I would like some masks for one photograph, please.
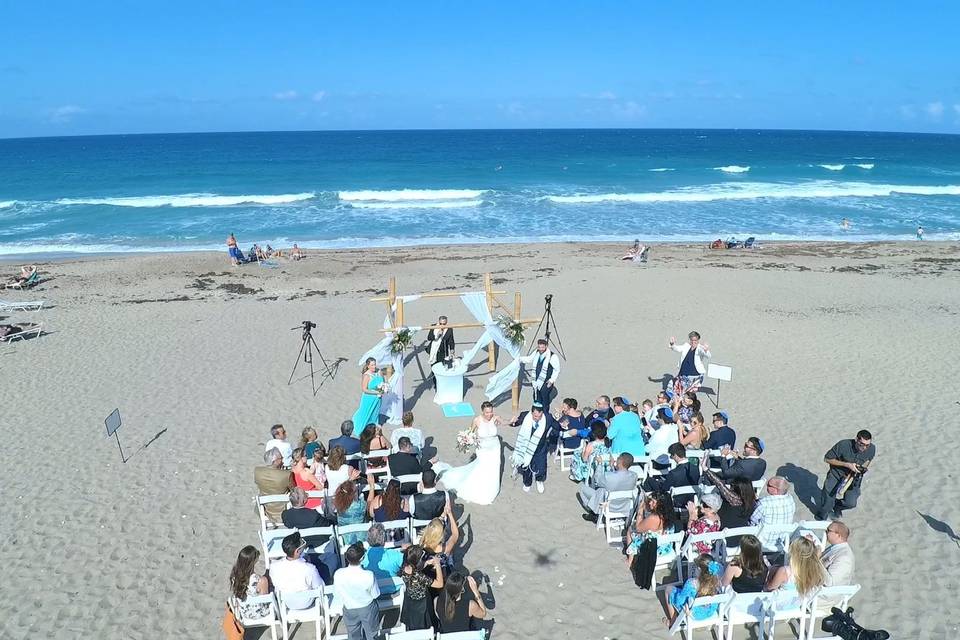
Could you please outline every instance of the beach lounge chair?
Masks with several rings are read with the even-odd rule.
[[[20,302],[16,301],[0,300],[0,311],[13,311],[17,310],[28,311],[37,311],[41,310],[46,301],[28,301]]]
[[[14,282],[6,284],[6,288],[11,288],[21,290],[30,288],[36,285],[39,281],[39,269],[34,269],[27,279],[22,282]]]
[[[747,249],[751,249],[755,247],[756,246],[755,242],[755,237],[749,237],[743,244],[743,248]]]
[[[9,324],[0,325],[0,342],[13,342],[17,340],[23,340],[31,337],[36,338],[42,334],[42,323],[21,323],[17,325]]]

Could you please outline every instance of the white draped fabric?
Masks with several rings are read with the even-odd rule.
[[[391,345],[394,335],[391,331],[358,360],[358,366],[362,366],[368,357],[374,357],[381,368],[387,363],[392,364],[395,372],[389,383],[390,391],[383,395],[381,403],[381,413],[388,418],[387,422],[394,425],[401,424],[401,420],[404,409],[404,391],[403,382],[404,376],[403,353],[395,354],[391,352]],[[420,295],[408,295],[397,297],[403,300],[404,304],[420,299]],[[391,328],[391,316],[386,315],[383,324],[383,329]],[[405,327],[413,333],[420,331],[422,327]],[[392,312],[396,312],[396,304],[394,304]]]
[[[485,347],[492,341],[508,352],[514,358],[508,365],[490,377],[485,390],[485,395],[491,400],[506,391],[518,377],[520,369],[519,359],[523,345],[514,345],[496,324],[487,306],[485,292],[473,292],[460,295],[461,300],[476,320],[484,325],[485,331],[472,348],[464,354],[463,361],[468,365],[480,350]]]

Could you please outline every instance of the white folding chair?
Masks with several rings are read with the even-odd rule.
[[[260,528],[261,532],[270,529],[279,528],[283,525],[272,521],[266,513],[265,509],[266,505],[280,503],[284,504],[285,509],[290,507],[289,498],[289,494],[277,494],[271,495],[254,496],[254,500],[257,507],[260,523]]]
[[[326,620],[324,615],[323,606],[326,599],[324,587],[319,588],[307,591],[286,593],[282,592],[277,592],[282,633],[283,640],[289,640],[290,626],[294,624],[299,625],[305,622],[313,622],[315,626],[315,633],[318,640],[322,637]],[[293,609],[288,606],[289,601],[293,599],[311,598],[315,599],[312,605],[305,609]],[[328,640],[332,637],[328,634]]]
[[[428,519],[417,519],[411,517],[409,522],[410,532],[410,540],[412,544],[418,544],[422,530],[432,521]]]
[[[757,624],[757,640],[764,640],[767,620],[767,612],[773,603],[773,594],[765,592],[735,594],[731,589],[728,593],[733,593],[733,597],[728,604],[723,614],[726,627],[726,640],[733,640],[734,626],[738,625]]]
[[[734,595],[729,593],[722,593],[716,595],[696,598],[678,614],[676,619],[670,629],[670,634],[674,635],[679,632],[683,632],[687,640],[693,637],[693,629],[704,628],[709,628],[713,629],[717,638],[721,638],[723,630],[723,612]],[[703,619],[693,619],[692,608],[704,606],[718,606],[717,610],[711,615]]]
[[[785,603],[781,602],[775,597],[767,611],[767,618],[769,622],[769,640],[773,640],[775,635],[776,623],[797,620],[797,638],[802,639],[806,638],[808,621],[810,617],[810,609],[814,593],[805,597],[801,597],[792,602]]]
[[[388,474],[387,478],[397,480],[401,485],[401,494],[408,495],[403,493],[403,485],[408,484],[415,483],[419,486],[422,480],[422,473],[416,473],[414,474],[406,474],[397,476],[393,476]]]
[[[808,530],[819,535],[822,550],[828,546],[826,535],[826,531],[832,522],[828,520],[802,520],[797,523],[799,529]]]
[[[395,450],[399,450],[399,439],[402,437],[408,437],[411,441],[412,446],[418,451],[422,450],[423,446],[423,435],[421,429],[406,427],[402,427],[393,430],[390,436],[391,447]]]
[[[281,544],[283,538],[295,532],[297,530],[284,528],[278,528],[276,529],[267,529],[260,532],[260,539],[264,562],[268,569],[273,560],[285,557]]]
[[[435,640],[435,632],[433,628],[409,631],[388,631],[386,634],[386,640]]]
[[[762,478],[751,483],[759,498],[762,491],[766,485],[767,479]]]
[[[411,537],[410,532],[409,519],[386,521],[379,523],[384,529],[386,534],[386,541],[383,547],[390,548],[395,548],[409,541]],[[402,538],[398,539],[396,535],[399,531],[403,533]]]
[[[584,446],[583,441],[577,448],[568,448],[563,446],[563,438],[561,437],[558,444],[554,458],[559,465],[562,472],[570,469],[569,460],[575,455],[579,454],[582,450]]]
[[[276,626],[281,624],[277,603],[273,593],[269,593],[264,595],[250,596],[245,599],[242,603],[248,605],[265,604],[269,604],[269,611],[267,615],[259,618],[254,618],[242,615],[243,610],[239,601],[234,597],[229,598],[228,605],[239,623],[245,628],[254,627],[269,627],[272,640],[277,640]]]
[[[378,586],[381,591],[381,595],[377,600],[379,608],[381,612],[393,610],[398,610],[398,621],[402,614],[402,607],[404,596],[405,586],[401,578],[397,577],[392,577],[378,580]],[[393,593],[384,593],[384,590],[391,591]]]
[[[798,527],[798,523],[791,523],[787,524],[765,524],[761,525],[759,536],[763,544],[762,549],[764,553],[784,553],[786,563],[791,538]]]
[[[370,451],[368,454],[363,454],[364,468],[366,474],[374,476],[374,481],[382,489],[382,485],[378,482],[381,477],[385,479],[389,478],[389,468],[385,461],[392,451],[388,449]],[[379,458],[384,459],[384,465],[379,468],[372,469],[367,466],[367,461],[371,459],[376,459]]]
[[[307,553],[319,555],[323,555],[332,549],[335,550],[339,549],[336,527],[330,526],[325,527],[317,527],[301,529],[299,531],[302,537],[307,540],[321,536],[327,536],[327,541],[319,545],[308,543],[308,549]]]
[[[681,549],[681,558],[678,562],[678,576],[682,581],[684,577],[684,561],[691,564],[698,554],[695,544],[699,542],[708,544],[713,548],[718,540],[724,540],[723,557],[714,557],[718,562],[725,563],[728,559],[739,555],[739,546],[734,546],[728,543],[730,538],[746,535],[757,535],[761,528],[757,526],[749,526],[728,529],[700,534],[689,535]]]
[[[439,640],[484,640],[485,634],[483,630],[477,630],[473,631],[444,633],[438,633],[436,637]]]
[[[681,556],[680,550],[685,533],[682,531],[674,533],[657,535],[657,544],[658,552],[656,558],[656,563],[651,578],[651,590],[656,589],[656,585],[657,571],[661,569],[669,569],[671,565],[677,565],[677,575],[679,576],[680,569],[679,568]],[[672,547],[671,553],[659,554],[659,548],[669,543]]]
[[[810,617],[809,624],[808,640],[815,640],[817,618],[829,615],[833,606],[845,611],[848,606],[849,600],[860,591],[861,585],[855,585],[847,585],[823,587],[817,591],[812,600],[809,610]],[[816,640],[827,640],[821,637]]]
[[[372,522],[365,522],[361,523],[346,525],[339,525],[334,528],[336,535],[337,545],[339,549],[342,563],[342,566],[347,566],[345,555],[347,549],[353,542],[347,542],[347,535],[351,536],[358,533],[366,533],[372,524]],[[363,537],[365,541],[365,534]]]
[[[619,538],[613,538],[612,533],[613,529],[623,529],[633,513],[637,490],[632,490],[612,491],[608,493],[605,501],[601,503],[597,521],[597,529],[603,528],[605,533],[606,540],[608,544],[619,541]],[[612,501],[623,501],[630,500],[629,508],[619,511],[614,511],[609,508]]]

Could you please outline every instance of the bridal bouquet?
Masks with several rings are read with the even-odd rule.
[[[476,431],[472,429],[467,429],[457,433],[457,449],[462,453],[466,453],[472,450],[477,446],[479,439]]]
[[[389,383],[383,381],[377,388],[377,390],[381,396],[385,395],[390,392],[391,387]]]

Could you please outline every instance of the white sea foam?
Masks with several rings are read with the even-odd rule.
[[[426,189],[422,190],[410,189],[402,190],[379,190],[339,191],[338,196],[341,201],[350,202],[364,201],[373,202],[441,201],[447,201],[480,198],[487,190],[455,189]]]
[[[273,205],[291,203],[315,198],[315,193],[306,193],[271,195],[223,195],[204,193],[195,193],[175,195],[167,195],[107,198],[66,198],[57,200],[55,204],[64,205],[101,205],[145,208],[169,206],[174,207],[200,207],[209,206],[213,207],[232,206],[244,204],[262,204]]]
[[[768,183],[742,183],[738,185],[723,184],[658,192],[561,195],[546,196],[541,199],[560,204],[632,203],[679,202],[704,202],[730,200],[749,200],[767,198],[831,198],[854,197],[883,197],[897,194],[914,195],[944,195],[953,196],[960,195],[960,185],[933,186],[929,185],[899,185],[828,181],[823,180],[792,184]]]
[[[873,169],[875,167],[875,163],[858,163],[853,165],[862,169],[869,170]]]
[[[844,164],[820,164],[816,166],[818,166],[831,171],[841,171],[847,166]]]
[[[349,203],[351,207],[363,209],[449,209],[467,207],[473,207],[481,205],[484,201],[476,199],[464,199],[462,200],[435,200],[413,201],[353,201]]]
[[[650,172],[664,172],[675,171],[675,169],[673,168],[655,168],[647,170]]]
[[[3,209],[12,207],[17,204],[17,200],[12,200],[10,201],[0,201],[0,209]]]
[[[715,170],[721,171],[727,173],[744,173],[749,171],[751,167],[750,166],[728,165],[726,166],[714,167]]]

